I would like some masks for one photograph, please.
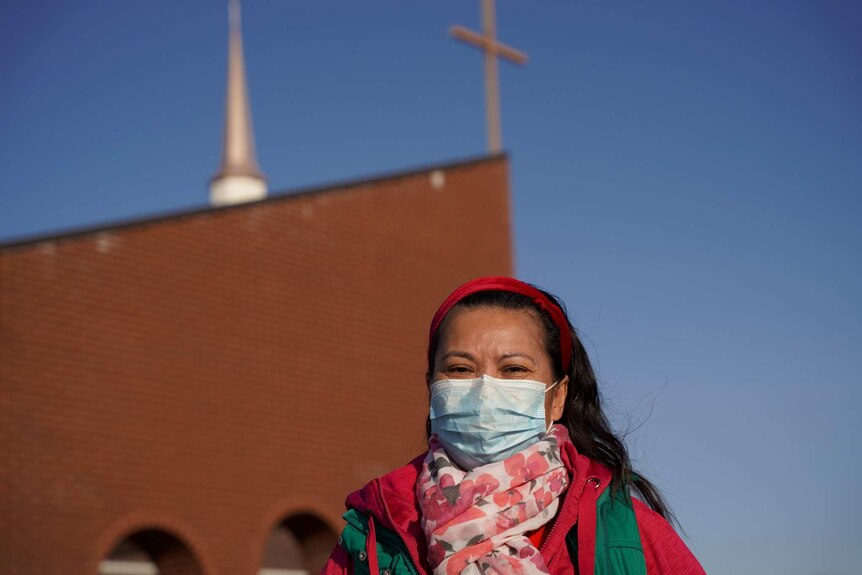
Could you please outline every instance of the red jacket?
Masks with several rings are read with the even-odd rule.
[[[540,549],[551,575],[593,575],[595,546],[596,504],[597,498],[610,482],[611,474],[608,468],[577,453],[572,444],[563,444],[561,456],[571,478],[570,486],[563,495],[562,505]],[[370,482],[361,489],[347,496],[346,505],[371,516],[375,523],[398,534],[403,541],[421,575],[429,575],[431,571],[426,555],[426,539],[420,525],[420,512],[414,488],[425,457],[424,453],[405,466]],[[699,563],[666,520],[638,500],[633,499],[638,528],[645,557],[648,575],[706,575]],[[350,558],[342,546],[337,546],[323,570],[322,575],[351,575]],[[578,566],[573,565],[565,541],[566,534],[579,522],[582,528],[577,529],[579,553]]]

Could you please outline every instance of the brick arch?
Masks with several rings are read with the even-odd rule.
[[[122,544],[142,550],[157,568],[159,575],[209,575],[213,573],[195,541],[188,531],[160,521],[126,521],[112,530],[103,540],[105,544],[101,545],[101,552],[97,562],[95,573],[100,573],[99,566]]]
[[[304,570],[313,575],[319,573],[337,541],[338,533],[325,513],[312,508],[305,507],[292,509],[276,514],[268,523],[268,529],[259,550],[259,558],[256,563],[257,569],[269,567]]]

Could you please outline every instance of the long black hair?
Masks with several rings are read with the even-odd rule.
[[[545,349],[552,361],[554,377],[556,381],[567,375],[569,379],[564,411],[558,423],[565,425],[578,452],[607,466],[612,472],[611,490],[615,491],[621,488],[633,488],[652,509],[675,524],[676,519],[664,498],[656,487],[642,475],[633,470],[626,446],[614,432],[603,410],[596,377],[587,353],[568,317],[564,304],[559,298],[543,290],[539,290],[552,302],[557,304],[563,312],[572,336],[572,359],[567,372],[563,369],[560,348],[560,331],[554,321],[527,296],[507,291],[482,291],[466,296],[455,305],[449,313],[460,308],[495,307],[513,310],[525,310],[538,319],[543,329]],[[434,361],[441,334],[446,322],[446,318],[431,338],[428,351],[428,368],[427,377],[430,382],[434,372]],[[430,420],[426,427],[430,436]]]

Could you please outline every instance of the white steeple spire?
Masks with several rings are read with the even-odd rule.
[[[220,168],[210,183],[210,203],[217,206],[247,202],[264,198],[267,194],[267,183],[257,164],[252,123],[243,56],[240,8],[239,0],[229,0],[229,44],[227,90],[223,154]]]

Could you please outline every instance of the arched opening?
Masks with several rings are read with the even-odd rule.
[[[178,538],[164,531],[153,529],[148,529],[133,533],[122,539],[99,565],[99,575],[203,575],[203,570],[191,550]]]
[[[300,513],[288,517],[273,528],[266,541],[262,565],[259,575],[315,575],[320,572],[337,540],[336,534],[321,520],[312,514]]]

